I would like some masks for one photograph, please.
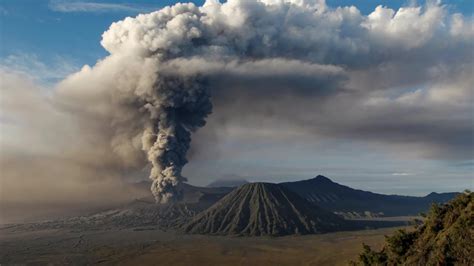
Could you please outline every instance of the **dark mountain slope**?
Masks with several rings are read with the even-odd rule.
[[[236,235],[253,236],[270,235],[275,236],[291,234],[310,234],[341,230],[348,228],[348,223],[337,216],[314,205],[282,186],[276,184],[266,183],[252,183],[241,186],[227,195],[218,202],[205,211],[199,214],[183,227],[183,230],[188,233],[210,234],[221,235]]]
[[[346,216],[355,215],[365,216],[369,215],[386,216],[394,216],[417,215],[421,212],[427,211],[432,203],[443,203],[455,197],[458,193],[432,193],[424,197],[419,197],[392,195],[384,195],[355,189],[335,183],[328,178],[320,175],[315,178],[307,180],[281,183],[282,185],[308,200],[325,209],[338,213],[342,213]]]

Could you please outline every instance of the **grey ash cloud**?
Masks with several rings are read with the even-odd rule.
[[[366,17],[355,7],[330,8],[322,1],[300,0],[264,0],[254,1],[230,0],[224,3],[214,0],[208,0],[200,7],[190,3],[166,7],[158,11],[113,23],[103,35],[101,44],[110,54],[91,67],[85,66],[58,84],[52,100],[65,111],[77,117],[80,129],[86,131],[110,156],[115,165],[138,169],[152,165],[150,177],[154,180],[153,191],[158,201],[168,201],[180,196],[175,186],[186,179],[181,175],[191,143],[191,134],[208,123],[193,141],[196,148],[192,154],[204,154],[218,148],[216,133],[237,125],[245,129],[236,134],[249,135],[266,128],[271,132],[267,137],[289,141],[296,136],[305,138],[358,140],[378,143],[387,147],[415,153],[422,157],[450,160],[472,159],[473,137],[473,18],[451,13],[444,5],[430,2],[424,6],[411,6],[394,10],[380,6]]]

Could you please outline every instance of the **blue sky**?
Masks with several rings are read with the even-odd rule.
[[[85,64],[91,65],[106,55],[106,51],[100,46],[101,34],[106,30],[112,22],[120,20],[128,16],[134,16],[141,12],[151,11],[167,5],[179,2],[170,0],[154,1],[139,0],[135,1],[118,0],[110,1],[59,1],[37,0],[1,0],[0,5],[0,37],[1,41],[0,52],[0,60],[12,55],[26,54],[53,68],[61,66],[61,62],[65,61],[73,67],[77,68]],[[401,0],[381,0],[377,1],[367,0],[358,1],[354,0],[328,0],[327,4],[332,7],[355,5],[364,14],[370,13],[378,4],[396,9],[407,4],[411,1]],[[469,0],[451,0],[442,3],[448,4],[453,11],[468,15],[472,14],[474,7],[474,2]],[[199,5],[205,1],[191,1]]]
[[[206,162],[193,160],[185,169],[185,174],[194,175],[193,183],[201,185],[209,184],[209,172],[214,172],[217,177],[238,173],[251,180],[282,181],[309,178],[318,174],[325,174],[339,182],[355,187],[386,193],[425,194],[430,191],[449,191],[472,187],[474,183],[467,184],[468,176],[473,170],[473,162],[442,162],[424,159],[414,161],[410,158],[391,156],[384,150],[378,150],[358,143],[316,143],[306,144],[296,147],[292,144],[276,146],[260,143],[254,147],[260,150],[259,156],[265,155],[263,159],[241,155],[227,159]],[[108,54],[100,45],[101,36],[111,23],[127,17],[154,10],[178,1],[118,1],[58,1],[36,0],[0,0],[0,64],[27,72],[36,77],[44,84],[51,85],[78,69],[85,64],[91,65]],[[385,0],[381,1],[327,0],[327,4],[332,7],[354,5],[360,9],[363,14],[369,14],[376,6],[381,5],[396,9],[402,6],[412,4],[413,1]],[[474,9],[474,1],[468,0],[443,1],[449,6],[450,12],[458,12],[471,17]],[[286,158],[279,157],[279,151],[293,149],[295,156],[290,164]],[[223,146],[243,146],[240,140],[226,142]],[[356,158],[352,152],[342,152],[347,149],[361,151]],[[323,167],[313,167],[315,161]],[[209,167],[200,168],[203,162]],[[199,5],[205,1],[193,1]]]
[[[36,55],[41,62],[54,67],[55,62],[60,58],[70,61],[74,65],[94,64],[96,60],[105,56],[106,52],[100,45],[101,35],[109,27],[112,22],[120,20],[128,16],[133,16],[143,11],[151,11],[176,1],[133,1],[133,5],[123,1],[97,1],[93,3],[108,4],[100,8],[85,5],[84,10],[65,10],[58,8],[71,2],[24,0],[7,0],[0,3],[1,14],[1,43],[0,58],[4,58],[10,55],[25,53]],[[123,9],[114,9],[115,5],[123,6]],[[93,2],[74,2],[78,3],[91,3]]]

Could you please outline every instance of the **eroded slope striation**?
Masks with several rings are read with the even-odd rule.
[[[224,235],[260,236],[265,235],[276,236],[292,234],[310,234],[341,230],[345,229],[348,225],[348,223],[336,215],[320,208],[310,203],[293,192],[284,187],[277,184],[265,183],[253,183],[244,185],[228,194],[215,204],[205,211],[198,214],[190,222],[183,226],[183,230],[188,233]]]

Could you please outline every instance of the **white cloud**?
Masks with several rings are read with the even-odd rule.
[[[443,26],[443,18],[445,11],[442,6],[435,5],[427,7],[423,11],[421,6],[415,7],[403,7],[396,11],[392,9],[379,6],[370,14],[368,15],[367,20],[364,26],[368,28],[375,39],[381,42],[388,43],[395,46],[401,46],[409,49],[421,46],[431,39],[436,29]]]
[[[15,72],[29,77],[33,79],[37,82],[44,85],[51,85],[64,78],[68,75],[77,71],[80,69],[78,65],[72,61],[61,56],[56,56],[49,65],[47,64],[40,59],[36,54],[26,53],[17,53],[6,56],[8,57],[0,59],[0,69],[8,70],[8,72]]]
[[[413,173],[401,172],[397,173],[392,173],[393,176],[410,176],[414,175]]]
[[[61,12],[92,12],[96,13],[111,12],[125,12],[136,13],[150,11],[152,10],[149,8],[143,7],[130,4],[125,4],[103,3],[92,2],[80,1],[69,2],[61,1],[51,1],[49,5],[50,9],[54,11]]]

